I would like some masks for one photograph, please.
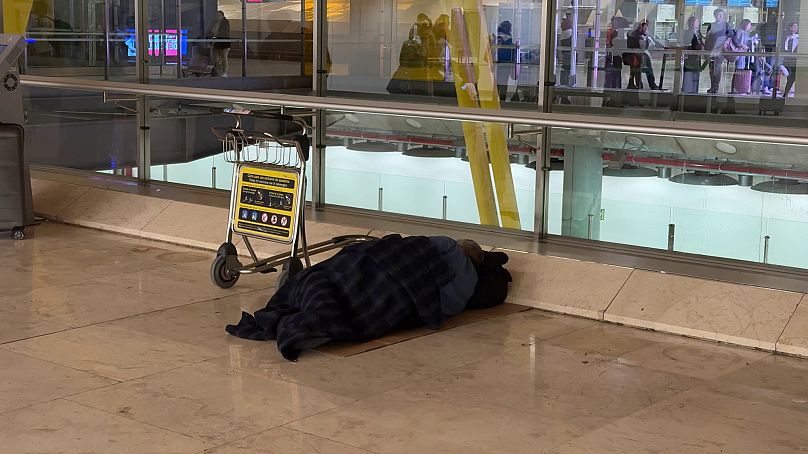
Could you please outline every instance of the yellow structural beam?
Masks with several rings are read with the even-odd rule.
[[[479,104],[483,109],[501,109],[494,69],[493,54],[481,0],[462,0],[468,38],[474,53],[475,70],[477,77],[477,88],[479,95]],[[487,122],[485,126],[488,148],[500,215],[503,227],[515,229],[520,229],[521,225],[515,190],[511,168],[505,126],[501,123],[495,123]]]
[[[8,34],[24,34],[26,31],[33,2],[33,0],[2,0],[3,14],[3,33]]]
[[[483,127],[482,123],[462,121],[466,147],[481,224],[498,226],[499,222],[489,166]],[[451,64],[459,108],[479,108],[476,84],[476,75],[474,70],[473,57],[466,31],[465,20],[462,8],[453,8],[448,36],[451,52]]]

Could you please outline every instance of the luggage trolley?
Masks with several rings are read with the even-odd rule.
[[[309,246],[306,239],[305,224],[306,163],[309,157],[310,143],[307,133],[309,128],[304,121],[294,116],[272,112],[230,108],[226,109],[212,109],[213,113],[235,115],[236,123],[234,128],[213,127],[212,131],[222,144],[225,162],[233,163],[233,175],[226,241],[220,246],[211,267],[211,279],[219,288],[231,288],[242,274],[264,274],[277,271],[277,266],[282,266],[281,279],[285,279],[305,268],[298,256],[302,254],[306,267],[311,266],[310,256],[343,247],[354,243],[374,240],[374,237],[359,235],[340,236]],[[272,119],[295,124],[303,130],[293,137],[280,137],[264,132],[248,131],[243,128],[242,116]],[[290,252],[259,260],[250,242],[251,238],[272,241],[290,245]],[[252,260],[250,264],[242,265],[232,240],[234,234],[241,236]]]

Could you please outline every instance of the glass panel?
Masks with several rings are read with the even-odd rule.
[[[563,112],[589,112],[646,118],[726,121],[801,127],[807,115],[801,100],[808,92],[799,90],[805,59],[797,47],[801,8],[807,1],[749,0],[663,0],[643,3],[608,0],[557,0],[554,66],[556,85],[552,92],[553,110]]]
[[[134,80],[135,75],[134,42],[134,0],[35,0],[29,1],[4,2],[3,23],[0,27],[3,33],[24,34],[29,41],[25,61],[28,74],[51,76],[65,76],[120,80]]]
[[[422,1],[364,2],[344,0],[328,3],[328,55],[330,66],[328,89],[331,95],[348,96],[358,93],[373,97],[390,97],[417,102],[438,102],[468,106],[480,102],[495,103],[495,109],[501,106],[536,109],[541,39],[542,7],[539,1],[504,0],[495,3],[470,1]],[[468,83],[476,84],[476,92],[468,97]]]
[[[24,108],[26,120],[27,154],[30,163],[76,169],[98,171],[133,176],[136,165],[137,123],[133,103],[123,96],[110,93],[106,103],[101,93],[55,89],[30,88],[23,85]]]
[[[150,0],[151,83],[244,90],[310,93],[312,86],[311,64],[312,56],[311,1],[307,12],[302,0],[282,1],[248,0]]]
[[[353,113],[328,112],[325,197],[326,203],[407,215],[526,230],[533,230],[535,207],[535,171],[528,164],[535,159],[535,148],[526,145],[530,139],[535,143],[536,135],[507,137],[506,133],[516,131],[501,124],[468,123]],[[492,156],[490,165],[487,156]]]
[[[236,126],[237,116],[220,112],[224,108],[233,108],[230,104],[200,102],[191,100],[152,98],[151,102],[151,179],[229,191],[232,187],[234,167],[231,145],[226,146],[218,139]],[[300,133],[300,128],[292,123],[240,114],[240,126],[251,136],[270,134],[274,137],[289,138]],[[272,149],[249,146],[244,151],[246,156],[260,158],[264,161],[292,161],[285,154],[281,156],[276,154],[275,146],[273,141]],[[274,109],[244,104],[239,108],[270,112],[278,112]],[[311,201],[311,184],[307,184],[306,198]],[[311,181],[311,167],[306,168],[307,179]],[[285,153],[297,153],[286,147]]]
[[[550,171],[549,233],[659,249],[669,248],[669,233],[673,235],[673,251],[800,267],[808,266],[799,251],[797,230],[808,226],[808,162],[804,158],[807,147],[693,138],[563,129],[556,128],[551,131],[555,157],[563,160],[563,170]]]

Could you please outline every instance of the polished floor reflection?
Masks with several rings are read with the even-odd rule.
[[[451,453],[574,453],[629,452],[712,453],[743,452],[776,453],[805,452],[808,445],[808,361],[562,316],[534,310],[479,322],[347,358],[316,352],[303,355],[298,363],[285,362],[272,344],[246,341],[228,336],[222,327],[238,319],[239,311],[260,308],[273,290],[274,276],[246,277],[231,290],[220,290],[208,282],[207,269],[212,253],[51,223],[38,226],[24,242],[0,239],[0,289],[0,451],[19,453]]]

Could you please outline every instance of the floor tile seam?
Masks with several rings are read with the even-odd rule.
[[[205,448],[205,450],[213,448],[215,444],[200,438],[163,427],[131,417],[118,414],[83,403],[74,401],[69,399],[64,399],[64,400],[89,409],[102,412],[113,416],[123,418],[133,422],[168,432],[188,438],[196,440],[212,446]]]
[[[675,393],[666,398],[648,405],[616,419],[612,420],[601,426],[588,431],[570,440],[561,443],[547,450],[552,452],[568,444],[588,436],[595,432],[602,431],[608,431],[612,428],[616,427],[623,421],[645,411],[649,411],[652,407],[656,407],[664,404],[671,400],[680,396],[683,394],[700,388],[704,391],[708,391],[706,388],[706,383],[699,383],[694,386]]]
[[[306,419],[316,417],[325,413],[341,409],[348,406],[356,404],[367,398],[372,397],[372,396],[360,399],[354,398],[356,397],[344,396],[337,393],[325,391],[306,385],[295,383],[295,385],[319,390],[319,391],[334,395],[345,397],[353,400],[350,402],[343,403],[330,408],[313,413],[304,417],[298,418],[294,420],[286,422],[280,425],[280,426],[292,429],[286,426],[302,421]]]
[[[168,202],[164,208],[159,211],[156,215],[144,223],[141,227],[137,229],[138,237],[144,237],[144,233],[149,225],[150,225],[159,217],[175,204],[178,203],[174,200],[168,200]]]
[[[12,344],[18,342],[26,341],[39,338],[44,337],[49,335],[62,333],[73,330],[79,328],[68,327],[70,326],[64,326],[64,329],[56,331],[25,337],[18,339],[11,340],[3,342],[0,342],[0,348],[6,345]]]
[[[787,321],[784,325],[783,328],[774,343],[775,348],[774,349],[775,353],[779,352],[779,348],[780,342],[785,332],[802,303],[808,299],[808,295],[803,294],[790,315]]]
[[[196,304],[205,303],[209,303],[217,300],[235,297],[249,293],[256,292],[261,292],[265,290],[269,290],[274,288],[274,285],[265,289],[255,289],[251,290],[237,291],[230,295],[224,296],[218,296],[209,298],[205,297],[199,300],[185,303],[178,305],[155,310],[136,315],[124,317],[126,318],[158,312],[177,308],[181,308]],[[147,290],[143,290],[142,292],[152,296],[156,296],[176,298],[169,295],[166,295]],[[269,295],[265,300],[269,301]]]
[[[282,425],[283,428],[293,431],[297,433],[306,435],[314,437],[322,440],[326,440],[343,446],[359,450],[365,452],[369,454],[382,454],[379,452],[370,450],[341,441],[336,440],[316,434],[306,432],[302,430],[294,428],[288,427],[286,425]]]
[[[161,312],[176,309],[186,308],[198,304],[206,303],[230,297],[217,297],[214,298],[191,302],[184,303],[174,306],[156,309],[144,312],[106,320],[99,321],[85,325],[75,326],[69,326],[69,329],[64,331],[94,327],[123,321],[128,319],[155,314]],[[166,296],[145,291],[142,293],[147,293],[151,296]],[[231,295],[233,296],[237,296],[251,291],[249,291]],[[174,341],[178,343],[183,341]],[[5,344],[0,344],[1,346]]]
[[[385,391],[361,398],[333,391],[326,390],[315,385],[307,384],[295,381],[290,378],[270,376],[258,369],[247,366],[241,366],[227,365],[230,369],[259,376],[265,379],[281,382],[299,387],[306,388],[327,394],[353,400],[340,406],[353,404],[360,400],[380,394],[387,391]],[[202,361],[205,362],[215,363],[217,361],[230,356],[230,354],[222,354],[222,355]],[[330,362],[339,360],[339,357],[326,359]]]
[[[620,295],[627,284],[633,276],[637,268],[632,268],[630,273],[620,287],[620,288],[614,295],[607,306],[601,314],[601,320],[605,320],[605,316],[608,311],[618,297]]]
[[[51,216],[53,219],[57,219],[64,211],[71,207],[89,192],[91,188],[88,186],[74,185],[83,189],[79,195],[74,198],[68,203],[60,210],[56,213]]]
[[[772,357],[782,355],[779,353],[770,351],[760,350],[753,350],[755,351],[759,351],[767,353],[766,355],[756,359],[746,362],[744,366],[737,369],[731,370],[710,379],[704,379],[705,385],[719,380],[739,371]],[[804,361],[807,358],[801,357],[796,357]]]
[[[26,353],[13,350],[7,347],[12,344],[0,344],[0,349],[27,357],[33,359],[53,364],[79,372],[88,374],[102,379],[111,380],[115,382],[105,386],[69,395],[72,396],[105,388],[131,382],[137,380],[155,375],[161,373],[173,371],[185,367],[196,365],[206,361],[220,358],[220,356],[215,356],[210,349],[212,357],[208,358],[153,372],[139,377],[126,379],[120,379],[99,374],[93,371],[78,369],[70,365],[43,358]],[[193,344],[177,341],[173,341],[186,345],[195,346]],[[48,335],[38,336],[43,337]]]
[[[121,383],[112,383],[107,385],[91,389],[56,397],[34,402],[20,407],[0,411],[0,415],[21,410],[39,405],[45,404],[60,400],[68,400],[75,403],[78,403],[69,398],[86,392],[90,392],[107,388]],[[109,378],[96,375],[89,372],[77,370],[79,371],[90,374],[102,379],[115,380]],[[51,363],[59,366],[71,369],[78,370],[73,368],[56,363]],[[42,361],[51,362],[37,358],[34,358]]]

